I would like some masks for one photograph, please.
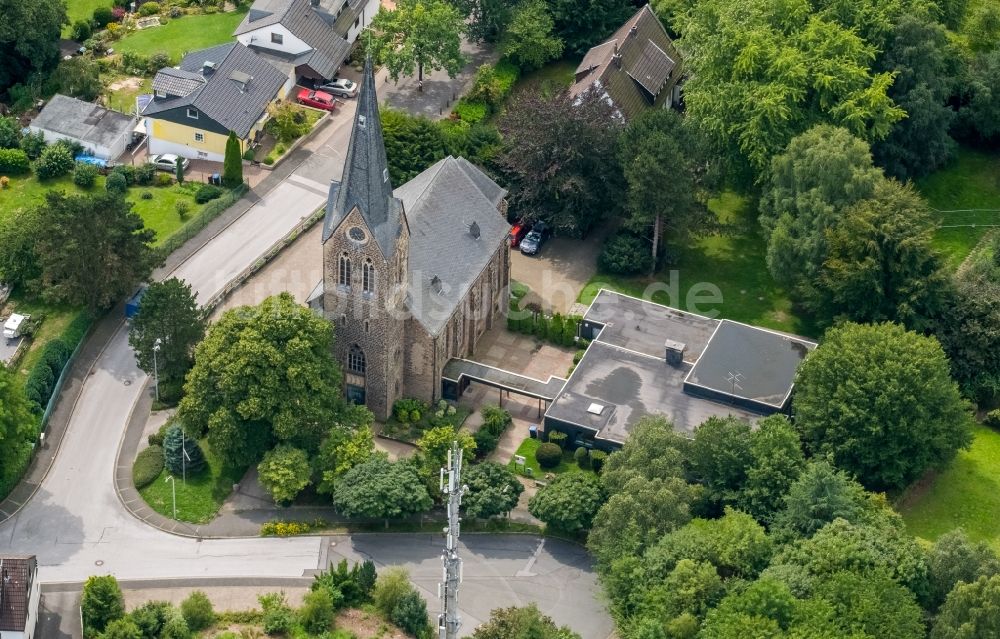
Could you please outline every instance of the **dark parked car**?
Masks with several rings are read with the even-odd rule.
[[[539,252],[541,247],[548,235],[548,230],[544,223],[536,223],[532,229],[524,238],[520,243],[520,249],[523,255],[535,255]]]

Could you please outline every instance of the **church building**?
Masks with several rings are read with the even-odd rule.
[[[309,305],[335,324],[335,355],[343,368],[346,397],[368,406],[380,421],[389,417],[395,400],[410,396],[432,403],[441,398],[442,371],[449,359],[470,357],[483,333],[506,319],[509,275],[509,226],[505,220],[507,192],[466,159],[446,157],[395,190],[391,185],[371,61],[365,67],[342,179],[331,184],[323,230],[323,280],[310,297]]]

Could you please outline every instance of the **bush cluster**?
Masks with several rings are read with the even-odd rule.
[[[265,536],[286,537],[306,534],[314,530],[326,528],[328,525],[326,521],[318,519],[311,522],[288,521],[276,520],[265,522],[261,527],[260,535]]]
[[[86,163],[78,162],[75,167],[73,173],[73,181],[75,185],[84,188],[92,188],[96,182],[98,174],[98,170],[96,166]]]
[[[37,177],[42,180],[52,179],[66,174],[74,168],[75,163],[69,149],[64,145],[54,144],[45,148],[35,163],[33,168]]]
[[[195,195],[195,202],[199,204],[204,204],[212,200],[220,198],[224,192],[220,187],[207,184],[199,188]]]
[[[172,235],[157,248],[157,255],[163,259],[198,233],[230,206],[237,201],[248,188],[243,184],[227,193],[222,197],[209,203],[203,207],[200,213],[195,216],[180,229]],[[157,177],[158,187],[160,178],[165,178],[168,184],[173,183],[170,175],[160,174]]]
[[[108,192],[123,195],[127,192],[128,186],[127,178],[120,173],[114,173],[109,174],[105,182],[105,188]]]
[[[511,91],[519,76],[518,67],[503,59],[496,66],[485,64],[479,67],[472,86],[466,95],[458,101],[453,110],[453,115],[462,121],[471,124],[475,124],[483,120],[489,115],[497,112],[504,101]]]
[[[568,438],[566,433],[554,429],[552,432],[547,433],[547,441],[558,446],[565,451]]]
[[[507,326],[509,330],[528,335],[533,335],[539,339],[560,346],[576,346],[580,320],[583,319],[578,316],[564,316],[558,312],[550,316],[540,313],[520,309],[516,300],[512,300],[507,320]]]
[[[480,409],[484,424],[472,435],[476,443],[476,456],[481,459],[486,457],[497,447],[500,437],[513,422],[509,412],[495,405],[489,404]]]
[[[535,453],[535,458],[540,467],[544,469],[551,469],[558,466],[562,459],[563,451],[557,444],[547,442],[540,445]]]
[[[46,344],[43,348],[41,356],[36,364],[30,371],[25,385],[25,389],[27,397],[38,411],[42,411],[51,397],[58,379],[71,354],[72,350],[60,339],[54,339]]]
[[[30,168],[30,164],[29,157],[25,151],[21,149],[0,149],[0,172],[12,175],[19,175],[27,173]]]
[[[429,411],[429,407],[426,403],[414,398],[401,398],[394,403],[393,408],[393,415],[397,421],[404,424],[415,423],[420,421],[425,414]]]
[[[138,454],[132,468],[133,480],[136,489],[140,490],[149,485],[160,475],[164,467],[164,456],[162,447],[158,445],[150,445]]]
[[[648,272],[654,267],[649,243],[633,234],[625,232],[618,232],[609,238],[605,243],[598,257],[598,267],[602,272],[619,275],[634,275]]]

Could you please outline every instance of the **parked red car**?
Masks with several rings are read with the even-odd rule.
[[[509,234],[510,248],[517,248],[524,237],[530,230],[530,225],[522,220],[514,224],[511,229]]]
[[[301,104],[311,107],[324,110],[333,111],[336,106],[336,100],[332,95],[319,91],[307,89],[301,89],[297,96],[297,101]]]

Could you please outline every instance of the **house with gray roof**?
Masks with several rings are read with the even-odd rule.
[[[629,120],[651,108],[669,108],[679,102],[683,67],[680,55],[659,19],[647,3],[606,41],[590,49],[576,69],[574,81],[569,90],[574,98],[592,91],[614,104],[623,118]]]
[[[34,554],[25,556],[0,556],[0,639],[32,639],[35,635],[40,597],[40,586],[38,578],[38,563]]]
[[[28,126],[33,133],[42,133],[46,141],[50,143],[60,140],[66,140],[80,144],[88,154],[107,160],[113,160],[125,153],[127,145],[131,140],[136,121],[134,117],[104,108],[96,104],[60,94],[55,94]]]
[[[446,157],[396,189],[391,184],[371,61],[366,64],[342,178],[331,183],[323,231],[324,277],[311,296],[308,304],[335,324],[335,355],[343,366],[346,397],[369,407],[380,420],[388,417],[397,398],[416,397],[432,403],[441,398],[442,374],[449,360],[471,356],[481,335],[506,317],[509,273],[509,226],[505,218],[507,192],[480,169],[463,158]]]
[[[352,46],[363,29],[368,26],[380,6],[379,0],[255,0],[249,11],[233,34],[240,42],[258,53],[296,82],[300,78],[320,80],[333,78],[350,53]]]
[[[284,73],[243,45],[234,42],[192,52],[186,55],[178,66],[161,69],[152,80],[153,96],[143,107],[140,115],[144,118],[150,154],[171,153],[191,159],[204,159],[221,162],[224,158],[226,144],[230,131],[234,132],[245,150],[268,119],[268,106],[285,98],[293,85]]]

